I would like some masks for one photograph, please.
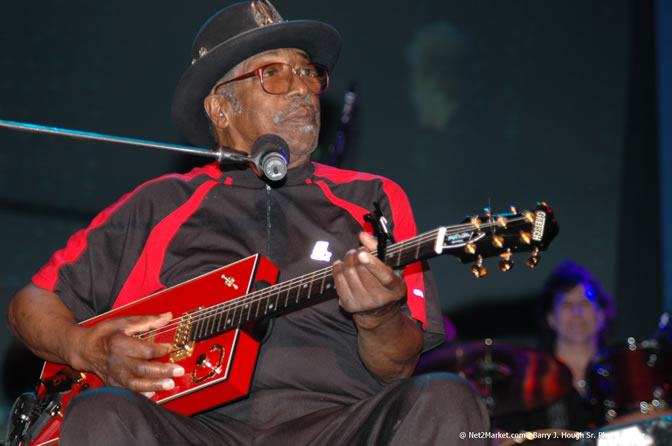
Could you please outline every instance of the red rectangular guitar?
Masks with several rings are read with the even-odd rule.
[[[159,314],[169,311],[178,316],[165,326],[136,336],[149,342],[163,342],[172,344],[172,352],[156,361],[178,363],[185,368],[185,376],[175,379],[175,388],[157,392],[152,398],[155,402],[177,412],[190,415],[245,396],[249,389],[260,344],[254,328],[260,320],[316,300],[335,296],[331,266],[275,285],[278,269],[260,255],[254,255],[85,321],[81,325],[90,326],[108,318],[125,315]],[[472,272],[477,278],[485,275],[484,258],[500,256],[499,266],[504,272],[513,266],[512,253],[525,251],[533,253],[526,263],[534,268],[540,250],[545,250],[558,232],[558,226],[550,208],[545,203],[537,206],[534,211],[518,213],[513,208],[510,214],[476,216],[466,219],[462,224],[439,228],[404,241],[386,246],[384,262],[393,268],[401,268],[417,261],[443,254],[452,254],[464,263],[473,262]],[[14,405],[9,444],[18,445],[43,446],[57,444],[61,422],[71,398],[81,392],[103,386],[103,382],[94,374],[47,362],[43,369],[36,396],[24,395]],[[267,287],[262,289],[258,289],[261,282]]]

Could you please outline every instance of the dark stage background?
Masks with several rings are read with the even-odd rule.
[[[458,222],[488,206],[504,212],[512,204],[525,209],[544,199],[553,207],[560,222],[560,234],[535,271],[523,267],[523,256],[512,271],[503,275],[491,261],[489,276],[476,281],[465,266],[448,257],[431,261],[440,286],[442,309],[456,324],[460,341],[489,338],[532,345],[537,341],[533,301],[548,272],[567,257],[592,270],[617,300],[619,314],[610,339],[620,343],[628,336],[643,337],[653,331],[662,307],[660,264],[653,10],[651,2],[616,0],[521,0],[507,3],[497,0],[388,2],[277,0],[275,5],[286,19],[309,18],[331,22],[344,36],[344,48],[330,90],[323,100],[323,132],[317,158],[328,161],[327,148],[334,140],[345,91],[354,85],[358,106],[348,133],[344,167],[386,175],[404,186],[413,204],[420,231]],[[226,3],[210,1],[178,2],[13,2],[3,5],[0,17],[0,118],[182,144],[169,118],[173,88],[189,61],[190,43],[203,21]],[[0,302],[4,310],[10,298],[74,231],[86,225],[96,212],[143,181],[169,171],[184,171],[201,159],[99,143],[89,143],[0,129]],[[37,378],[40,365],[22,355],[4,328],[0,343],[4,382],[0,401],[4,414],[18,391]]]

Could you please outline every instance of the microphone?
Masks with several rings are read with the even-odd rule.
[[[251,150],[251,155],[236,151],[226,147],[220,147],[217,152],[219,162],[245,163],[251,163],[252,167],[256,174],[269,180],[275,182],[280,181],[285,178],[288,169],[289,157],[289,151],[288,144],[279,136],[272,134],[265,134],[256,139]]]
[[[257,170],[257,174],[261,174],[271,181],[279,181],[285,178],[287,172],[289,160],[289,148],[287,142],[279,136],[272,134],[266,134],[259,137],[254,143],[251,151],[252,161]]]

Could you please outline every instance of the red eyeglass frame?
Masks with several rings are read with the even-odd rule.
[[[292,75],[294,76],[298,75],[303,82],[303,77],[289,64],[282,62],[272,62],[259,67],[252,71],[241,75],[233,79],[221,82],[214,87],[213,91],[216,92],[220,87],[229,83],[242,80],[256,76],[259,80],[262,88],[266,93],[276,95],[284,94],[289,90],[289,86],[286,92],[279,93],[274,93],[270,92],[265,88],[263,78],[261,74],[264,69],[272,65],[280,64],[289,66],[292,70]],[[330,74],[327,67],[318,63],[310,63],[303,66],[302,68],[308,65],[314,65],[322,68],[326,74],[326,85],[322,92],[318,93],[313,92],[314,95],[321,96],[328,90],[330,83]]]

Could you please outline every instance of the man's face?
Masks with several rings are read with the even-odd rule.
[[[553,310],[548,316],[549,325],[555,330],[558,340],[568,343],[587,343],[595,340],[603,328],[605,320],[604,312],[599,306],[594,292],[592,288],[583,284],[579,284],[565,293],[558,293],[555,299]]]
[[[320,109],[319,98],[309,90],[305,83],[298,75],[294,75],[288,91],[283,94],[270,94],[265,92],[257,76],[227,84],[219,89],[230,88],[229,98],[219,97],[225,101],[223,110],[228,120],[228,126],[225,130],[231,141],[226,141],[234,149],[249,153],[256,139],[265,134],[274,134],[283,138],[288,144],[290,151],[290,167],[301,165],[308,161],[317,144],[320,127]],[[264,65],[275,62],[284,62],[299,71],[301,67],[310,62],[309,57],[305,51],[297,49],[276,49],[261,53],[247,59],[235,67],[227,74],[226,79],[233,78],[252,71]]]

